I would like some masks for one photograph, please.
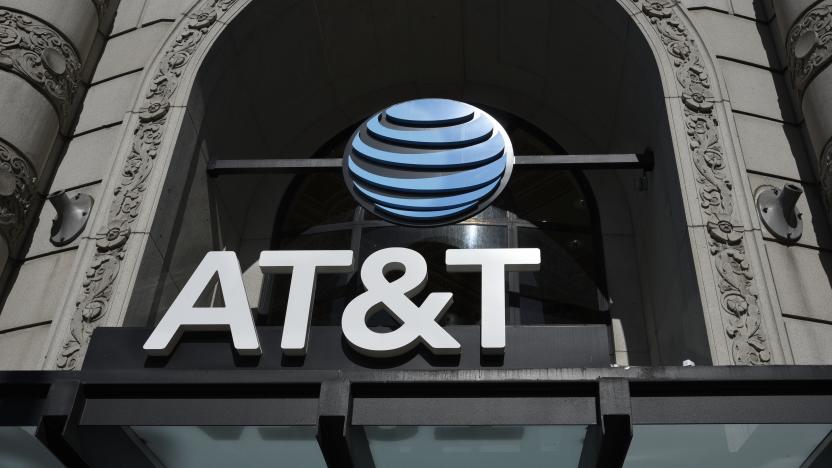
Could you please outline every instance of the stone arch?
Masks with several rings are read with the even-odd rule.
[[[711,58],[687,18],[684,9],[674,0],[617,0],[646,39],[652,51],[663,87],[673,148],[691,246],[705,326],[711,341],[710,357],[715,364],[760,364],[785,361],[772,306],[761,277],[762,252],[751,229],[749,191],[730,134],[730,108],[723,98],[724,91]],[[78,369],[91,333],[99,325],[122,325],[129,292],[138,270],[138,266],[146,241],[153,207],[158,202],[177,139],[197,71],[222,30],[254,0],[199,0],[174,28],[148,68],[125,129],[107,191],[94,220],[97,234],[79,247],[77,271],[85,271],[72,284],[63,304],[63,316],[54,323],[45,368]]]

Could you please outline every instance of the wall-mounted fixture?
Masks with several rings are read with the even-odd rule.
[[[796,204],[803,192],[802,188],[795,184],[788,183],[781,189],[774,187],[768,187],[759,192],[757,199],[757,210],[766,229],[778,240],[789,243],[797,242],[801,236],[803,229],[802,214],[796,208]]]
[[[74,240],[83,232],[90,215],[94,200],[90,195],[80,193],[70,196],[64,191],[58,191],[49,195],[47,199],[53,206],[57,213],[53,221],[50,240],[52,244],[59,247],[69,244]]]

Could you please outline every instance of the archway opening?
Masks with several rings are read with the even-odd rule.
[[[217,159],[310,157],[327,153],[339,156],[338,137],[377,110],[404,100],[422,97],[445,97],[479,104],[515,116],[571,154],[639,152],[651,146],[657,159],[655,172],[648,176],[632,171],[592,171],[565,182],[552,175],[534,175],[537,184],[565,187],[585,178],[574,193],[591,194],[597,199],[597,237],[604,254],[592,283],[610,299],[609,317],[617,361],[635,364],[678,364],[683,358],[708,363],[710,355],[691,252],[662,84],[651,49],[627,11],[615,2],[543,1],[520,6],[508,1],[396,2],[278,2],[254,0],[231,21],[202,63],[188,103],[189,119],[184,125],[165,185],[173,187],[160,202],[170,208],[153,223],[164,276],[140,273],[128,313],[127,324],[154,324],[207,250],[236,250],[244,268],[251,305],[268,316],[262,278],[256,263],[258,253],[276,245],[274,232],[282,232],[281,205],[306,196],[292,174],[222,176],[213,180],[206,175],[207,162]],[[329,200],[337,189],[306,201],[337,210],[343,200]],[[334,223],[366,222],[347,208]],[[557,199],[556,189],[533,194],[544,202]],[[293,220],[288,225],[300,227],[305,220]]]

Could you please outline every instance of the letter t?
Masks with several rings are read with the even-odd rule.
[[[347,273],[353,271],[353,252],[349,250],[326,250],[296,251],[261,251],[259,262],[261,270],[265,273],[292,273],[281,345],[285,354],[299,356],[306,355],[311,317],[311,309],[314,297],[317,273]]]
[[[509,248],[505,249],[446,249],[446,263],[448,272],[472,272],[481,271],[482,281],[481,326],[481,346],[483,354],[503,354],[506,344],[505,335],[506,307],[505,284],[505,271],[538,271],[540,264],[540,250],[536,248]]]

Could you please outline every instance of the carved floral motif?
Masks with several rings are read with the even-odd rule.
[[[766,347],[766,337],[762,326],[758,292],[754,284],[754,277],[745,254],[742,227],[735,218],[733,186],[724,158],[724,151],[719,139],[719,120],[713,111],[715,99],[712,92],[710,79],[702,54],[675,10],[678,0],[631,0],[640,7],[656,31],[670,56],[681,91],[688,142],[696,172],[700,205],[706,218],[709,249],[713,259],[713,266],[718,275],[718,283],[726,333],[732,344],[732,358],[734,363],[743,365],[766,364],[772,359]]]
[[[787,38],[786,48],[789,65],[789,71],[793,84],[798,91],[802,95],[809,83],[826,65],[832,58],[832,5],[828,4],[808,11],[801,18],[791,29]]]
[[[140,212],[147,182],[165,132],[170,100],[177,88],[183,71],[207,33],[216,23],[218,17],[237,0],[205,0],[205,5],[189,15],[184,25],[168,48],[153,75],[152,82],[144,97],[144,101],[139,113],[139,122],[134,131],[132,149],[122,169],[120,182],[114,190],[106,224],[96,233],[96,249],[93,259],[86,272],[81,291],[76,300],[76,309],[71,317],[70,332],[57,359],[57,368],[67,370],[76,369],[80,364],[92,333],[109,311],[115,282],[125,256],[133,225]]]
[[[0,141],[0,233],[9,245],[13,246],[19,241],[29,214],[35,192],[35,172],[28,160],[8,145]]]
[[[35,85],[50,99],[62,118],[69,117],[69,109],[79,85],[80,61],[73,47],[57,32],[45,24],[22,13],[0,8],[0,69],[9,71],[24,78]]]

